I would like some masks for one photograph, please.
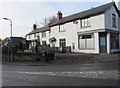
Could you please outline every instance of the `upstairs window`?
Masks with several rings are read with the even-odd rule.
[[[116,15],[114,14],[112,14],[112,27],[116,27]]]
[[[45,37],[46,37],[46,32],[42,32],[42,38]]]
[[[29,34],[28,39],[31,39],[31,36]]]
[[[36,39],[36,34],[34,34],[34,39]]]
[[[87,19],[82,19],[81,22],[81,28],[88,27],[92,26],[90,24],[90,18],[85,18]]]
[[[64,32],[65,31],[64,26],[65,25],[59,25],[59,32]]]

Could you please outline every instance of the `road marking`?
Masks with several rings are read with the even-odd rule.
[[[119,74],[118,76],[119,72],[117,71],[87,71],[73,72],[27,72],[15,71],[15,72],[24,74],[35,75],[45,75],[58,76],[73,77],[88,78],[104,79],[109,79],[118,80],[118,79],[120,76]]]

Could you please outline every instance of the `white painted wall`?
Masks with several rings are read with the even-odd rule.
[[[106,11],[106,13],[105,13],[105,27],[106,29],[109,29],[114,31],[119,31],[119,50],[120,50],[120,18],[114,6],[111,7],[108,11]],[[116,15],[116,28],[115,27],[112,27],[112,14],[115,14]],[[110,50],[110,52],[115,52],[118,51],[118,49]],[[107,37],[107,39],[109,43],[109,37]],[[110,48],[108,43],[108,48]],[[109,51],[109,50],[108,51]]]
[[[110,53],[110,32],[108,32],[107,35],[107,53]]]
[[[47,43],[48,44],[49,44],[49,40],[50,36],[49,31],[46,31],[46,37],[42,37],[42,33],[36,33],[39,34],[40,40],[40,44],[42,44],[42,41],[46,41]],[[37,37],[33,36],[36,34],[31,34],[30,37],[30,39],[29,39],[29,35],[27,35],[26,39],[29,40],[33,40],[37,39]]]
[[[88,32],[89,30],[89,32],[93,30],[106,29],[114,30],[118,31],[118,30],[120,31],[120,18],[118,16],[118,15],[114,7],[110,8],[107,12],[104,13],[106,14],[101,14],[94,16],[90,17],[91,27],[85,28],[81,28],[81,22],[80,20],[76,20],[78,21],[78,24],[74,24],[73,22],[66,23],[62,25],[64,25],[64,29],[67,30],[63,32],[59,32],[59,26],[55,26],[51,27],[51,31],[49,35],[49,31],[46,32],[47,37],[45,38],[41,38],[41,33],[39,33],[40,37],[40,41],[42,42],[43,41],[47,41],[47,44],[49,44],[49,38],[55,37],[57,39],[56,42],[55,47],[59,47],[59,39],[66,38],[66,46],[71,46],[71,48],[72,52],[76,52],[91,53],[99,53],[99,33],[97,32],[94,33],[94,35],[95,49],[93,50],[79,50],[78,47],[78,33],[82,32],[80,33]],[[118,19],[119,19],[119,21],[117,20],[117,25],[119,24],[119,28],[118,25],[117,28],[113,28],[112,25],[112,13],[116,14],[117,18]],[[108,47],[107,51],[109,54],[110,50],[110,37],[109,39],[110,34],[108,32],[107,39],[107,49]],[[74,43],[75,45],[75,49],[72,49],[72,44]],[[34,39],[34,35],[31,35],[31,40]],[[120,41],[120,38],[119,39]],[[119,45],[120,47],[120,44]]]
[[[105,28],[108,29],[118,31],[118,19],[119,17],[117,12],[116,11],[115,7],[113,5],[107,12],[106,10],[105,17]],[[116,23],[117,27],[115,28],[116,27],[112,27],[112,14],[115,14],[116,16]]]
[[[80,25],[79,26],[78,32],[82,32],[94,30],[105,29],[105,20],[104,22],[105,17],[104,14],[99,14],[101,15],[98,15],[90,17],[91,27],[85,28],[81,28]],[[81,23],[81,21],[79,19],[79,24],[82,24]]]
[[[55,46],[55,47],[59,47],[59,39],[64,38],[66,38],[66,46],[71,46],[71,51],[73,52],[77,52],[92,53],[99,53],[99,35],[98,33],[94,33],[95,41],[95,50],[79,50],[78,47],[78,32],[82,32],[84,33],[86,31],[97,30],[106,28],[105,27],[104,14],[99,14],[101,15],[95,15],[97,16],[90,17],[91,25],[91,27],[85,28],[81,28],[80,22],[82,21],[78,20],[77,19],[78,23],[79,24],[75,24],[72,22],[67,23],[63,24],[66,31],[64,32],[59,32],[59,26],[55,26],[51,27],[51,29],[50,38],[55,37],[57,40]],[[72,44],[74,43],[75,45],[75,49],[72,48]]]
[[[34,34],[33,34],[31,35],[30,36],[30,40],[34,40]]]
[[[40,41],[42,45],[42,41],[46,41],[47,44],[49,44],[49,41],[50,35],[49,31],[46,31],[46,37],[42,37],[42,33],[40,33]]]

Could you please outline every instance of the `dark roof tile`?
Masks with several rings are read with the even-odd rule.
[[[28,35],[29,35],[41,32],[48,31],[50,30],[49,26],[47,24],[46,26],[39,28],[36,29],[27,34]]]
[[[79,19],[80,19],[91,16],[96,15],[100,13],[104,13],[106,11],[110,8],[112,7],[110,6],[112,6],[116,3],[112,2],[95,8],[92,8],[88,10],[75,14],[65,17],[64,17],[61,19],[57,21],[50,25],[50,27],[57,25],[63,24],[67,22],[73,21]]]

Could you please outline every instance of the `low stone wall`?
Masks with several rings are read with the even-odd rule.
[[[2,54],[8,54],[8,51],[10,54],[11,50],[11,47],[2,47]],[[16,47],[12,47],[12,51],[13,53],[17,53],[17,48]]]
[[[51,53],[55,53],[55,49],[52,47],[48,47],[44,46],[46,47],[38,47],[38,52],[41,53],[44,51]]]
[[[18,54],[14,54],[13,59],[13,61],[18,61],[22,62],[25,61],[23,62],[28,61],[46,61],[46,56],[45,58],[42,54],[32,53],[16,53]],[[8,59],[9,59],[7,54],[3,54],[2,57],[3,62],[4,61],[8,61]],[[47,60],[54,60],[54,55],[50,56],[52,55],[48,55]]]

